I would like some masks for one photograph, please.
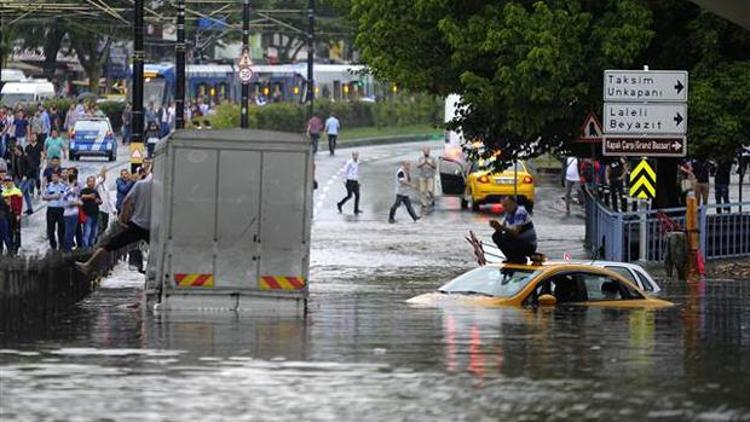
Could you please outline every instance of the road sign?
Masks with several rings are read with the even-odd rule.
[[[589,112],[581,127],[579,138],[578,137],[577,142],[584,143],[596,143],[601,142],[602,138],[602,129],[601,124],[598,118],[595,113]]]
[[[145,156],[145,147],[143,142],[132,142],[129,144],[130,160],[130,164],[142,164]]]
[[[238,66],[238,75],[240,80],[243,84],[247,84],[251,81],[253,76],[253,72],[251,68],[252,64],[248,50],[244,49],[240,56]]]
[[[654,199],[656,192],[656,175],[646,159],[642,159],[630,174],[630,185],[629,196],[640,199]]]
[[[635,102],[686,102],[688,98],[688,71],[646,71],[624,70],[604,70],[604,101]]]
[[[248,66],[249,67],[239,67],[239,72],[238,70],[239,78],[242,83],[248,83],[252,80],[253,74],[253,73],[252,69]]]
[[[603,154],[607,156],[638,156],[661,157],[685,157],[687,150],[686,136],[668,136],[664,137],[652,136],[640,136],[608,135],[603,137]]]
[[[687,130],[687,105],[683,103],[649,104],[619,103],[604,103],[604,130],[606,134],[685,134]]]

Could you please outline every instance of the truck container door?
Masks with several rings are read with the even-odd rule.
[[[303,288],[306,283],[304,279],[309,258],[307,254],[308,248],[306,244],[306,226],[305,205],[307,201],[308,181],[308,155],[301,152],[263,152],[261,208],[261,232],[260,289],[265,290],[298,290]]]
[[[172,246],[169,259],[171,279],[177,288],[213,287],[215,250],[212,241],[215,237],[216,221],[217,169],[218,151],[205,149],[176,148],[174,157],[173,190],[171,209],[173,210],[169,230],[169,240]]]
[[[218,186],[217,235],[216,280],[218,287],[257,289],[258,251],[258,230],[260,211],[260,184],[261,153],[253,151],[239,151],[227,150],[220,153],[219,180]]]

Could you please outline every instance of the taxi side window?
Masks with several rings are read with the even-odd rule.
[[[594,274],[580,274],[586,287],[587,293],[590,300],[600,301],[609,300],[619,300],[623,299],[620,283],[616,280],[604,275]]]
[[[610,270],[622,276],[633,283],[637,285],[638,285],[638,282],[633,275],[633,273],[627,268],[619,266],[605,266],[605,270],[606,269]]]
[[[653,287],[651,283],[644,275],[639,272],[636,272],[637,275],[639,279],[641,288],[645,291],[651,292],[653,291]]]

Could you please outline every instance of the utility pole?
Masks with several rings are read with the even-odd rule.
[[[185,32],[185,0],[177,0],[177,21],[176,25],[177,31],[176,58],[176,84],[175,91],[176,97],[175,101],[176,113],[175,125],[177,130],[185,128],[184,113],[186,77],[186,62],[185,57],[186,53]]]
[[[132,109],[131,126],[132,130],[130,146],[130,155],[131,171],[135,172],[142,164],[145,150],[143,137],[144,135],[144,112],[143,108],[144,78],[144,61],[145,57],[144,46],[144,0],[135,0],[134,5],[134,42],[132,62],[133,69],[132,82]]]
[[[241,128],[245,129],[249,127],[249,87],[249,80],[245,81],[242,81],[241,102]],[[249,34],[250,12],[250,0],[243,0],[243,36],[242,43],[243,55],[249,54]]]
[[[307,88],[308,110],[308,120],[313,117],[314,109],[314,99],[315,95],[314,88],[314,74],[313,70],[315,50],[314,45],[315,4],[315,0],[308,0],[308,21],[307,46],[308,50],[307,65]]]

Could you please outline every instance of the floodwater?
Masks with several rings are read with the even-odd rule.
[[[431,290],[473,266],[469,249],[461,238],[469,228],[484,236],[491,213],[460,212],[457,201],[444,200],[435,212],[412,224],[401,209],[395,226],[385,222],[392,197],[392,178],[398,161],[418,147],[399,147],[362,149],[363,215],[337,214],[335,204],[343,192],[336,175],[346,157],[319,158],[311,273],[309,314],[295,318],[218,312],[154,314],[132,304],[140,301],[142,278],[122,267],[83,303],[44,326],[32,325],[14,334],[0,333],[0,421],[289,421],[328,420],[349,421],[606,420],[750,420],[750,281],[713,280],[691,285],[665,281],[663,295],[678,306],[659,310],[614,310],[580,307],[560,307],[553,309],[479,308],[460,305],[421,309],[404,303],[408,298]],[[539,204],[534,218],[540,242],[550,257],[559,258],[564,251],[580,257],[583,231],[581,218],[564,218],[555,200],[561,193],[551,185],[538,187]]]
[[[387,275],[382,277],[333,279],[314,285],[308,317],[284,318],[218,313],[154,315],[126,306],[136,300],[141,290],[126,285],[102,288],[78,308],[62,316],[53,325],[3,337],[0,346],[0,420],[36,420],[224,420],[598,420],[750,420],[750,401],[747,395],[750,372],[750,290],[744,282],[715,281],[686,286],[667,283],[666,297],[679,304],[674,308],[652,311],[573,307],[553,309],[488,309],[468,307],[414,308],[403,300],[434,287],[433,277],[410,276],[407,280]]]

